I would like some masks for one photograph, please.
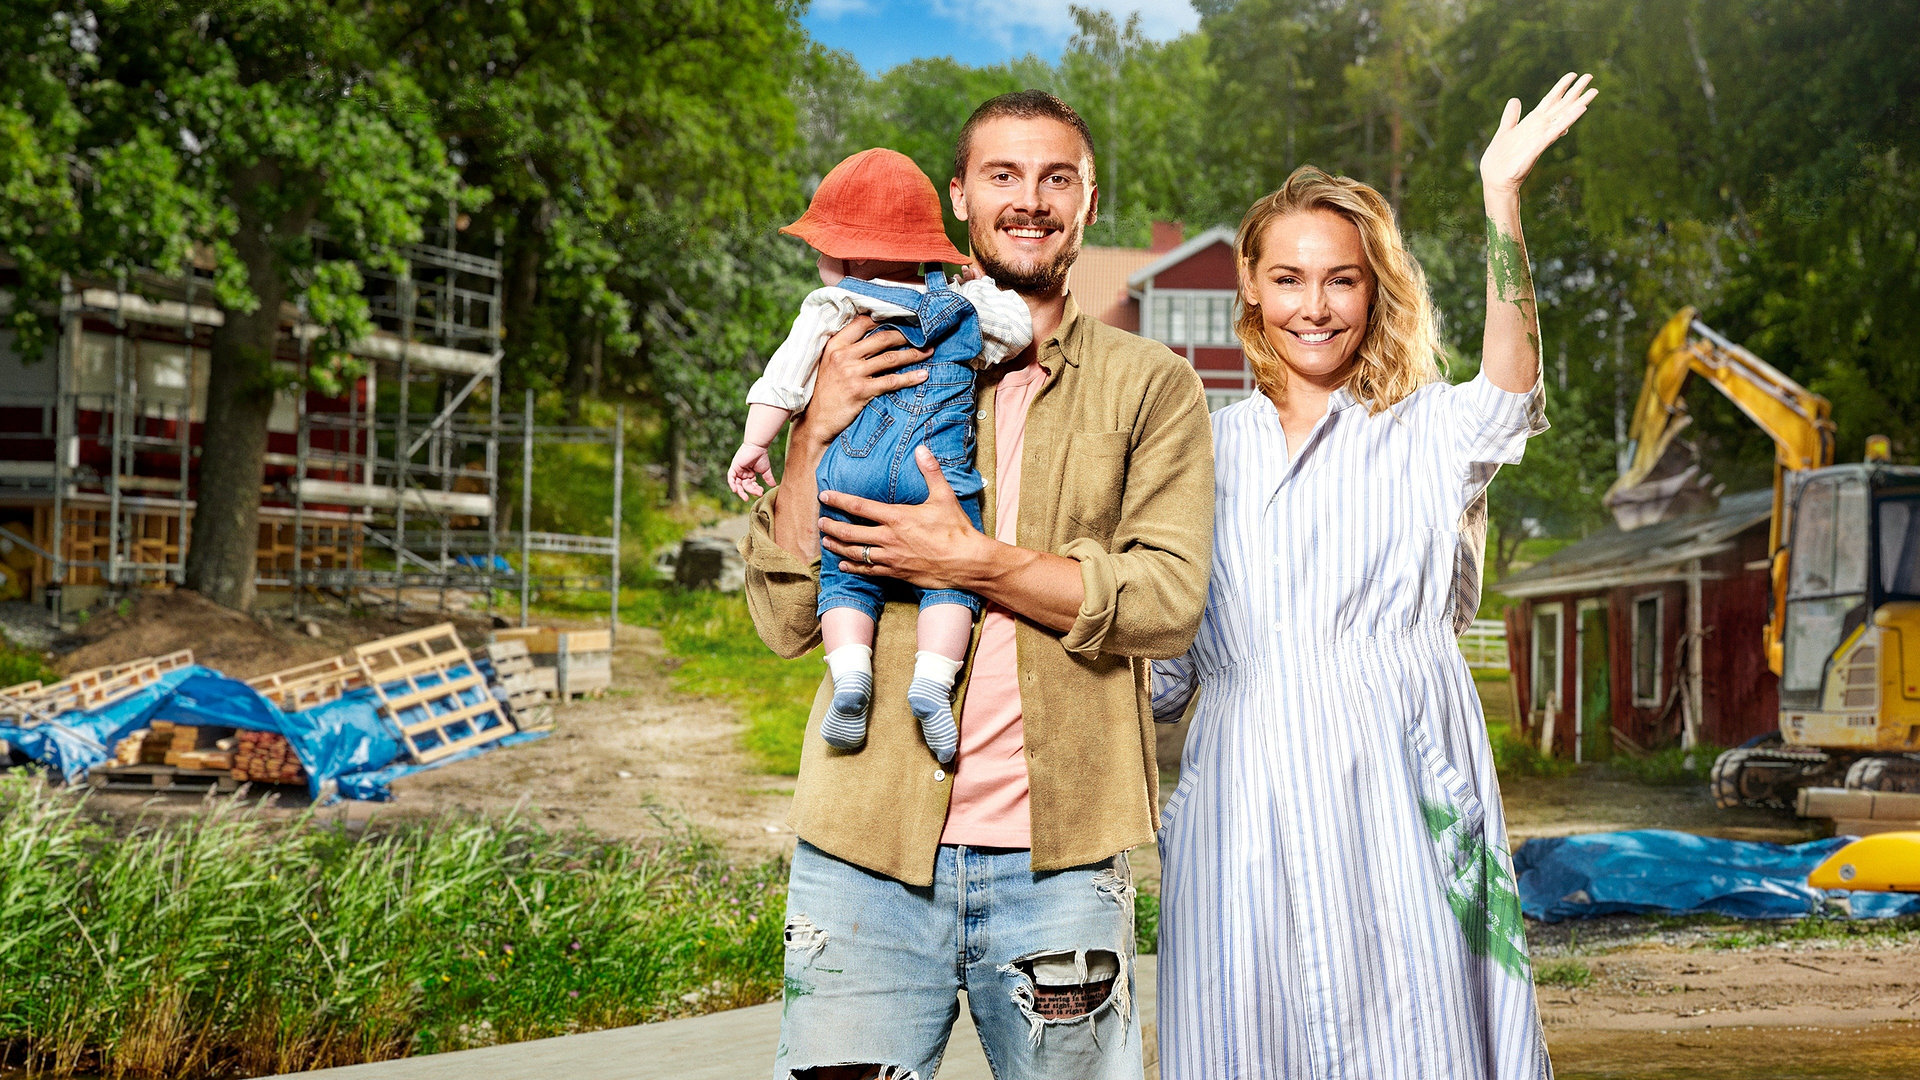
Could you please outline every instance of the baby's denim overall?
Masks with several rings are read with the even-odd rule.
[[[874,398],[828,449],[816,471],[818,487],[890,504],[916,505],[927,500],[929,490],[914,456],[915,446],[928,445],[974,528],[981,528],[982,477],[973,465],[975,372],[969,364],[983,350],[978,315],[968,299],[947,287],[944,274],[937,269],[926,275],[926,293],[847,277],[837,286],[912,310],[912,318],[885,320],[878,329],[893,329],[902,333],[913,348],[933,348],[930,359],[896,369],[903,372],[926,369],[926,381]],[[898,579],[870,577],[839,571],[840,557],[823,549],[817,611],[853,606],[876,620],[886,599],[917,600],[922,608],[941,603],[961,603],[978,615],[983,604],[975,594],[953,589],[924,590]],[[823,506],[821,514],[837,520],[871,524]]]

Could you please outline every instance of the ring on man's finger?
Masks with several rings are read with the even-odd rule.
[[[871,556],[871,544],[863,544],[863,562],[869,566],[874,565]]]

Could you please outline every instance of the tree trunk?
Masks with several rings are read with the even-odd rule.
[[[259,508],[270,417],[275,397],[273,359],[280,332],[280,315],[288,284],[273,245],[275,237],[301,235],[311,220],[311,212],[295,212],[269,225],[244,212],[233,242],[259,304],[252,312],[224,311],[224,324],[212,333],[205,422],[198,479],[198,494],[185,569],[185,585],[221,605],[247,611],[254,601]],[[257,183],[273,182],[264,176],[253,178]],[[248,205],[244,195],[235,201]]]
[[[563,381],[566,392],[566,413],[569,424],[578,424],[584,399],[598,390],[603,334],[598,327],[576,331],[568,340],[568,359]]]
[[[677,415],[669,414],[667,435],[668,447],[667,500],[673,506],[686,506],[688,496],[686,485],[687,457],[685,423]]]

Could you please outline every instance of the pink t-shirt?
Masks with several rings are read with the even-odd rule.
[[[985,608],[959,723],[959,749],[952,768],[953,790],[941,843],[1022,849],[1031,847],[1028,774],[1026,764],[1013,615],[1005,608],[989,603]],[[1002,377],[995,393],[996,481],[994,486],[996,539],[1009,544],[1016,543],[1026,413],[1048,372],[1037,360]]]

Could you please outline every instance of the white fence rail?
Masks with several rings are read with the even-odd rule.
[[[1460,647],[1469,667],[1473,669],[1485,669],[1506,670],[1509,665],[1505,624],[1498,620],[1474,620],[1470,626],[1459,638]]]

